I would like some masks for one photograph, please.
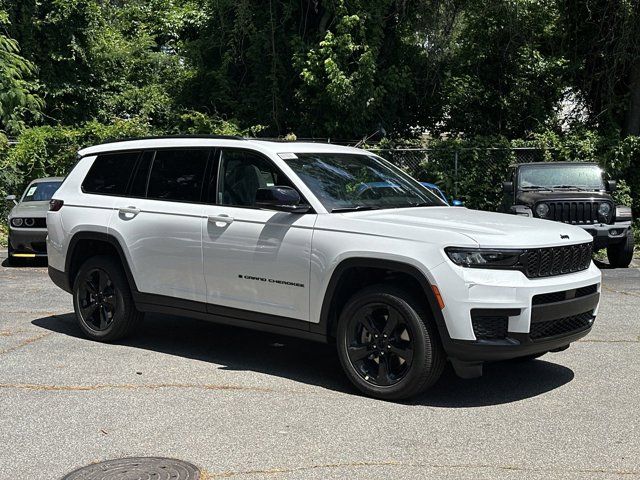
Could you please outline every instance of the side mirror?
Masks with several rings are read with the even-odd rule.
[[[293,213],[307,213],[310,209],[310,205],[300,205],[301,198],[298,192],[293,188],[286,186],[272,186],[274,187],[260,188],[257,191],[255,204],[257,207]]]
[[[611,193],[615,192],[615,191],[617,187],[617,182],[614,180],[607,180],[605,184],[606,188],[606,192],[607,191]]]
[[[464,206],[464,202],[460,200],[456,199],[453,199],[451,203],[452,206],[456,207],[460,207]]]
[[[6,202],[7,201],[13,201],[13,203],[17,205],[18,203],[15,195],[9,195],[5,197]]]
[[[514,187],[513,182],[503,182],[503,190],[505,194],[512,194],[514,190]]]

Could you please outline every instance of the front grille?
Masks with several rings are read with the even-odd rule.
[[[594,319],[593,312],[589,311],[581,314],[549,321],[537,322],[531,324],[530,333],[530,338],[534,341],[557,336],[578,332],[587,328],[592,325]]]
[[[544,218],[571,224],[589,224],[600,223],[598,210],[601,203],[608,203],[611,207],[609,215],[604,219],[606,224],[610,222],[613,209],[611,202],[596,201],[561,201],[541,202],[549,205],[549,214]]]
[[[535,295],[532,300],[532,305],[540,305],[544,304],[555,303],[574,298],[577,298],[589,295],[597,292],[597,283],[589,286],[583,287],[573,290],[567,290]]]
[[[499,339],[503,339],[507,336],[508,322],[508,316],[482,316],[477,314],[472,310],[471,314],[472,318],[472,324],[475,337],[480,340]]]
[[[523,271],[528,278],[546,277],[586,270],[589,266],[591,262],[592,252],[592,243],[574,244],[573,245],[526,250],[521,256],[520,261]]]

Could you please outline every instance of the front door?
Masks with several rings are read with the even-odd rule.
[[[214,306],[228,307],[307,321],[309,320],[309,280],[311,243],[314,224],[317,216],[313,213],[297,214],[255,208],[255,198],[258,188],[279,185],[293,186],[280,170],[267,158],[255,152],[238,149],[222,149],[219,153],[219,162],[217,183],[218,187],[211,204],[206,205],[202,227],[204,270],[208,303]]]

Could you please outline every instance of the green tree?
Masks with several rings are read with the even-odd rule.
[[[24,126],[25,122],[39,117],[43,102],[41,98],[35,93],[36,85],[34,78],[36,71],[35,65],[21,56],[18,42],[7,35],[6,28],[9,23],[9,17],[0,2],[0,130],[12,134],[19,132]]]

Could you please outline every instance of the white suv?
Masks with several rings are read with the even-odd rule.
[[[49,273],[55,284],[72,294],[78,322],[85,334],[94,340],[113,341],[130,332],[144,312],[172,313],[326,342],[335,342],[342,365],[352,383],[368,395],[386,399],[404,399],[425,390],[438,379],[448,359],[461,377],[480,376],[483,362],[516,358],[534,358],[550,351],[560,351],[590,331],[598,309],[601,274],[591,261],[591,236],[581,228],[536,219],[450,207],[415,180],[376,155],[363,150],[327,144],[272,142],[223,137],[183,137],[131,140],[95,146],[79,151],[79,160],[54,197],[47,217]]]

